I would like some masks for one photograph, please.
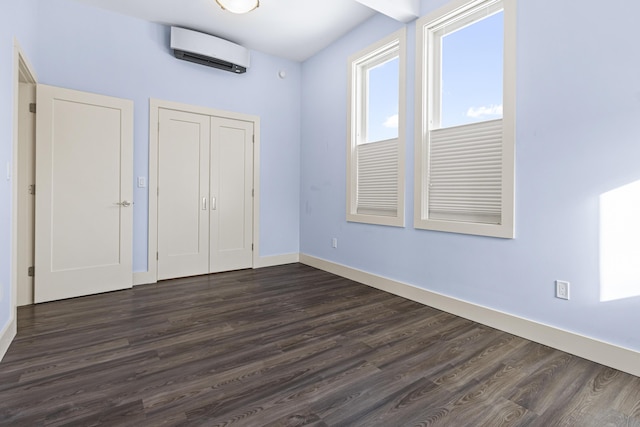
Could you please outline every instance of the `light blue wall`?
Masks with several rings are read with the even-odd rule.
[[[260,252],[262,256],[298,252],[299,238],[299,186],[300,92],[301,64],[252,51],[251,66],[246,74],[238,75],[174,59],[169,48],[169,28],[83,5],[67,0],[48,0],[39,2],[38,72],[41,83],[132,99],[135,106],[134,176],[148,176],[148,125],[149,97],[256,115],[261,118],[261,179]],[[147,189],[136,188],[134,195],[134,271],[145,271],[147,267]],[[287,78],[283,80],[276,75],[281,68],[287,71]]]
[[[640,3],[618,0],[606,3],[590,0],[577,4],[552,0],[520,0],[518,4],[516,215],[516,239],[506,240],[413,229],[413,192],[415,24],[408,25],[409,50],[407,119],[406,228],[395,228],[345,222],[346,66],[348,56],[400,28],[396,22],[378,15],[303,64],[301,252],[564,329],[640,351],[640,337],[635,326],[640,324],[640,297],[600,302],[599,229],[599,194],[640,179],[640,56],[638,48]],[[572,297],[568,302],[554,298],[554,279],[570,280]],[[423,15],[446,2],[422,1]],[[338,249],[331,248],[331,237],[339,238]]]
[[[2,0],[0,4],[0,296],[0,332],[8,324],[11,314],[11,283],[10,268],[12,260],[11,247],[11,238],[12,182],[6,179],[6,163],[12,163],[13,153],[13,119],[14,115],[13,106],[14,95],[13,91],[14,73],[14,38],[16,38],[26,55],[31,57],[35,52],[35,45],[37,32],[35,23],[36,11],[36,2],[33,0],[7,1]]]

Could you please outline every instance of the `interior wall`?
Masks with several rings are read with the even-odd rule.
[[[148,177],[149,111],[149,97],[255,115],[261,118],[261,161],[260,256],[295,253],[299,252],[300,98],[301,67],[298,63],[251,51],[251,66],[246,74],[239,75],[175,59],[169,49],[170,31],[167,27],[80,4],[69,0],[46,0],[38,3],[38,75],[41,83],[130,99],[134,101],[134,177]],[[134,188],[134,271],[147,271],[147,248],[148,188]],[[278,70],[286,70],[286,80],[278,77]]]
[[[0,333],[12,319],[11,263],[12,265],[11,240],[12,191],[15,174],[11,171],[11,176],[7,178],[7,165],[13,162],[14,79],[14,37],[18,41],[23,51],[32,62],[35,55],[35,47],[37,28],[35,24],[36,10],[36,0],[21,0],[9,2],[0,2]]]
[[[604,258],[601,253],[601,195],[640,180],[640,55],[636,55],[640,29],[635,23],[640,5],[622,0],[614,0],[603,6],[601,1],[587,0],[577,6],[550,0],[518,0],[517,34],[516,238],[508,240],[413,229],[415,23],[408,24],[406,226],[399,228],[346,222],[345,176],[347,97],[347,57],[398,29],[399,24],[383,16],[376,16],[303,64],[301,252],[487,307],[639,351],[640,337],[633,326],[640,323],[640,283],[631,284],[627,297],[606,301],[601,296],[605,283],[601,280]],[[571,300],[565,301],[554,297],[556,279],[571,281]],[[422,16],[446,2],[422,0]],[[338,249],[331,248],[331,238],[338,237]]]

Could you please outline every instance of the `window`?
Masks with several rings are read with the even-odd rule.
[[[508,238],[512,238],[514,231],[514,156],[515,134],[515,0],[467,0],[455,2],[438,11],[419,20],[417,27],[419,52],[417,92],[419,96],[417,118],[415,209],[414,226],[418,228]]]
[[[348,97],[347,190],[347,221],[397,226],[404,226],[404,125],[405,85],[404,81],[405,61],[405,30],[403,29],[349,58],[348,69],[349,86]]]

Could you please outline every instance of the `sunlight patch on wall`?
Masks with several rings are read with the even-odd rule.
[[[600,195],[600,301],[609,301],[640,296],[640,180]]]

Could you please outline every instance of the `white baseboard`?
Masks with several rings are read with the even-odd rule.
[[[9,323],[5,326],[0,334],[0,361],[2,360],[14,338],[15,338],[17,331],[17,325],[16,318],[17,317],[13,316]]]
[[[272,256],[260,257],[258,258],[253,267],[254,269],[280,265],[290,264],[299,262],[299,253],[292,253],[290,254],[285,254]],[[133,272],[133,286],[157,283],[155,275],[147,271],[148,272]]]
[[[405,283],[397,281],[305,254],[300,254],[300,262],[305,264],[361,283],[420,303],[527,339],[640,377],[640,352],[598,340],[510,314],[430,291]]]
[[[151,272],[145,271],[147,272],[134,272],[133,275],[133,286],[156,283],[157,281],[155,275],[150,273]]]
[[[280,265],[290,264],[299,262],[299,253],[293,253],[291,254],[286,254],[271,256],[259,257],[255,263],[254,263],[253,269],[275,266]]]

